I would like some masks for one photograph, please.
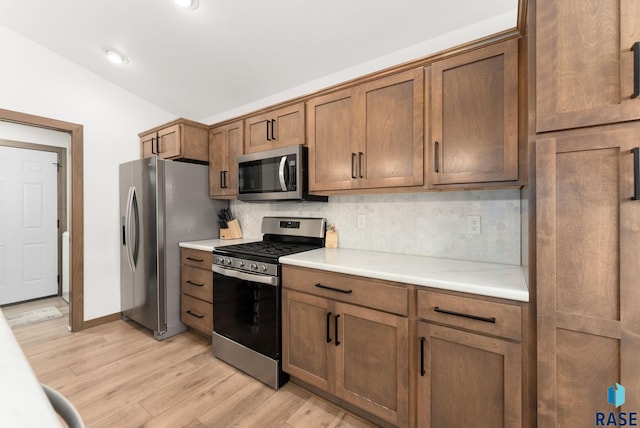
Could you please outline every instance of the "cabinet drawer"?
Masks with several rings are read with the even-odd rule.
[[[403,285],[380,280],[311,269],[295,267],[284,265],[283,270],[283,287],[328,298],[406,316],[408,315],[408,289]]]
[[[184,265],[202,268],[203,269],[211,270],[213,261],[213,256],[211,252],[201,250],[197,250],[188,248],[181,248],[181,264]]]
[[[181,292],[196,298],[212,303],[213,301],[213,272],[210,270],[201,269],[183,265],[181,268]]]
[[[521,307],[519,306],[455,296],[424,290],[417,290],[417,314],[419,318],[440,323],[519,341],[521,340]]]
[[[213,308],[212,303],[207,302],[197,299],[185,294],[181,294],[181,321],[190,327],[206,335],[212,335],[213,329]]]

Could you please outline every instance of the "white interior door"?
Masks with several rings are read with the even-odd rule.
[[[58,294],[57,201],[57,153],[0,146],[0,304],[6,304]]]

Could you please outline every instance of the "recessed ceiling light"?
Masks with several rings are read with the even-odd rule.
[[[126,64],[130,61],[123,53],[114,48],[107,46],[102,48],[104,54],[107,56],[108,60],[115,64]]]
[[[197,9],[199,6],[199,0],[174,0],[175,3],[180,7],[186,9],[192,9],[190,10]]]

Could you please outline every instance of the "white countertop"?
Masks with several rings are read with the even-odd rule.
[[[245,243],[250,242],[260,241],[260,238],[252,239],[243,238],[235,239],[230,239],[226,240],[215,238],[217,239],[211,239],[195,241],[184,242],[180,242],[179,246],[183,248],[187,248],[205,251],[212,252],[215,247]]]
[[[60,427],[61,425],[53,408],[50,404],[41,386],[6,321],[0,308],[0,426],[7,427]]]
[[[322,248],[314,250],[282,257],[278,260],[283,264],[323,270],[410,284],[527,302],[529,301],[529,292],[526,284],[523,270],[521,266],[458,260],[347,249],[334,249]]]
[[[527,287],[522,266],[449,259],[360,250],[322,248],[279,258],[280,263],[291,265],[410,284],[424,286],[525,302],[529,302],[529,291]],[[244,238],[231,240],[213,239],[180,243],[180,247],[209,251],[213,251],[214,247],[258,241],[261,239],[249,239]]]

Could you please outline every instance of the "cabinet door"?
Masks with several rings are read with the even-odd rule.
[[[156,144],[157,133],[154,132],[150,134],[144,135],[140,137],[141,151],[141,158],[151,157],[156,155],[156,148],[155,144]]]
[[[518,180],[518,90],[517,39],[502,43],[433,63],[431,67],[432,76],[431,139],[429,146],[429,157],[434,162],[429,167],[430,184],[435,185],[514,181]]]
[[[277,110],[273,113],[272,132],[271,136],[274,148],[294,145],[305,144],[305,103],[300,103]]]
[[[283,371],[327,392],[333,392],[331,379],[335,377],[333,363],[330,359],[334,337],[330,325],[333,313],[328,309],[328,301],[322,298],[283,289],[282,294],[282,355]]]
[[[213,198],[225,195],[225,185],[224,172],[228,170],[229,158],[229,146],[226,126],[214,128],[209,131],[209,183],[210,197]]]
[[[239,121],[224,126],[211,129],[209,133],[209,162],[210,164],[209,175],[210,198],[222,198],[226,199],[231,198],[237,195],[237,156],[242,153],[243,139],[243,121]]]
[[[333,319],[335,334],[333,347],[336,354],[336,395],[341,398],[397,426],[408,426],[408,319],[374,310],[341,303],[335,303],[335,314]]]
[[[312,99],[307,103],[307,115],[308,133],[307,140],[309,148],[309,188],[311,192],[318,191],[351,189],[357,174],[356,170],[357,154],[353,147],[356,135],[355,104],[352,90],[348,89]]]
[[[169,159],[179,157],[182,155],[181,138],[181,125],[177,124],[161,130],[158,133],[159,142],[158,147],[159,152],[158,156],[164,159]]]
[[[607,403],[607,389],[617,383],[625,386],[627,400],[621,411],[637,411],[640,407],[640,298],[638,255],[640,251],[640,201],[633,200],[635,177],[632,149],[640,144],[640,125],[636,122],[628,127],[604,131],[595,129],[589,132],[536,141],[536,183],[538,366],[538,407],[538,426],[593,426],[596,412],[617,411]]]
[[[381,187],[415,186],[423,184],[424,177],[423,168],[424,157],[423,153],[424,143],[423,131],[424,125],[424,74],[421,68],[369,82],[357,88],[358,95],[362,97],[362,106],[359,110],[359,123],[364,123],[364,138],[357,138],[364,143],[358,150],[358,187],[370,188]]]
[[[418,322],[418,365],[417,369],[418,385],[418,427],[476,427],[480,428],[517,427],[522,426],[522,365],[521,346],[515,343],[424,322]]]
[[[305,117],[304,102],[255,116],[245,121],[245,133],[246,139],[244,145],[244,149],[245,153],[252,153],[290,145],[305,144]]]
[[[536,6],[536,82],[537,126],[538,132],[625,121],[640,118],[640,98],[631,99],[634,87],[633,53],[631,49],[635,42],[640,41],[640,8],[634,0],[605,0],[589,3],[579,0],[539,0]]]

